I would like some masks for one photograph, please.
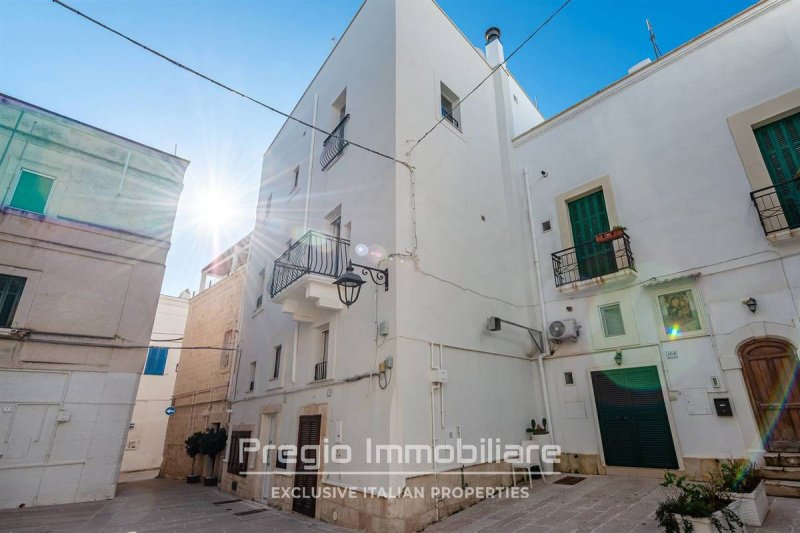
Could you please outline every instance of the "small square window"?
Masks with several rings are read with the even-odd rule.
[[[564,377],[565,385],[573,385],[574,383],[573,373],[571,372],[564,372]]]
[[[17,209],[40,214],[44,214],[46,205],[53,187],[54,179],[31,172],[26,170],[22,170],[19,177],[13,196],[9,205]]]
[[[623,336],[626,334],[624,326],[624,323],[619,302],[611,305],[603,306],[599,308],[603,330],[605,337]]]
[[[542,222],[542,232],[547,232],[551,230],[551,221],[549,220],[545,220],[547,221]]]
[[[458,129],[461,130],[461,121],[459,101],[458,96],[443,83],[440,83],[440,90],[441,117]]]

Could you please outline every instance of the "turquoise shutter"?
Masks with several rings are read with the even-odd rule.
[[[771,179],[775,186],[775,190],[789,229],[800,227],[800,181],[795,181],[800,165],[800,112],[753,130]]]
[[[149,375],[164,375],[168,352],[168,348],[162,347],[150,347],[144,370],[144,374]]]

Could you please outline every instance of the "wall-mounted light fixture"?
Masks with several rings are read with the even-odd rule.
[[[340,301],[348,308],[357,301],[360,294],[361,286],[366,283],[362,277],[355,272],[355,267],[360,268],[363,275],[369,274],[373,282],[378,285],[384,285],[385,291],[389,291],[389,274],[388,269],[378,269],[363,265],[353,263],[349,261],[345,272],[333,282],[337,287]]]
[[[622,362],[622,353],[621,351],[617,351],[614,357],[614,362],[619,366],[621,366]]]
[[[743,305],[744,303],[752,313],[755,313],[757,309],[757,301],[754,297],[749,297],[748,299],[743,301]]]

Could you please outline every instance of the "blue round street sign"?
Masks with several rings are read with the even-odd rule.
[[[170,406],[165,409],[165,411],[166,415],[170,416],[174,415],[176,411],[174,407],[172,406]]]

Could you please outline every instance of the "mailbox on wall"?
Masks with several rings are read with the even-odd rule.
[[[733,416],[732,410],[731,403],[729,398],[715,398],[713,401],[715,406],[716,414],[719,416]]]

